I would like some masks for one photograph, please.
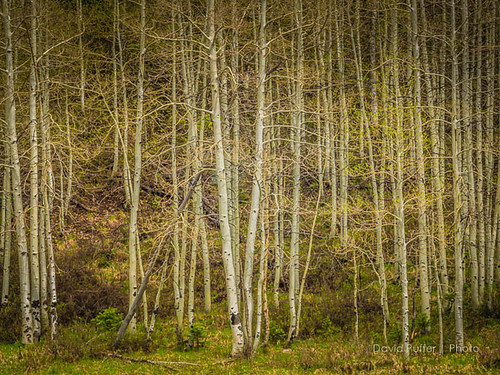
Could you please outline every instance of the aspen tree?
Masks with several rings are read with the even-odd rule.
[[[331,206],[330,238],[333,238],[336,233],[338,219],[337,184],[338,180],[337,175],[336,147],[335,136],[333,128],[333,90],[329,89],[327,93],[328,113],[328,118],[332,128],[330,135],[330,144],[331,150],[329,154],[330,164]],[[330,25],[328,28],[328,41],[329,47],[327,77],[327,84],[329,88],[333,87],[333,73],[334,69],[333,58],[333,48],[335,44],[333,36],[333,23],[335,22],[332,8],[331,7],[331,2],[328,2],[328,9]]]
[[[66,138],[68,146],[68,173],[66,189],[66,196],[63,203],[63,219],[68,212],[73,190],[73,176],[74,160],[72,140],[70,120],[69,105],[68,93],[66,90],[65,101],[65,111],[66,133]]]
[[[255,243],[261,200],[261,192],[264,188],[263,171],[264,142],[265,96],[266,72],[266,61],[267,45],[265,32],[266,26],[266,22],[267,0],[261,0],[260,5],[260,22],[258,41],[259,50],[258,57],[258,75],[257,98],[257,114],[255,131],[256,143],[255,160],[256,158],[252,187],[250,210],[248,224],[243,281],[246,318],[246,325],[247,349],[250,353],[254,353],[253,338],[252,322],[253,318],[253,300],[252,291],[253,267],[255,248]],[[263,260],[263,254],[261,254],[261,263]],[[261,278],[258,283],[262,283]],[[262,293],[259,288],[258,293]]]
[[[45,209],[43,204],[41,205],[39,212],[39,249],[40,271],[40,289],[41,311],[41,321],[42,335],[50,329],[49,306],[49,295],[48,284],[47,261],[46,240],[45,223]],[[41,202],[43,203],[43,193],[41,194]]]
[[[7,306],[9,299],[9,288],[10,282],[11,260],[12,238],[12,202],[11,179],[11,175],[9,149],[9,145],[5,143],[6,167],[4,168],[3,179],[3,190],[4,192],[2,196],[2,238],[3,260],[2,287],[0,304],[1,308]]]
[[[462,188],[460,180],[461,171],[460,154],[460,133],[458,121],[459,108],[458,101],[458,67],[456,33],[456,17],[455,0],[451,0],[451,42],[452,64],[451,89],[451,97],[452,105],[451,114],[452,138],[453,187],[454,215],[454,220],[455,284],[455,343],[457,347],[462,347],[464,343],[463,318],[463,282],[464,268],[463,251],[464,221],[462,203]]]
[[[80,68],[80,88],[79,86],[80,94],[80,101],[82,112],[84,111],[85,107],[85,99],[86,77],[84,57],[82,37],[84,31],[83,26],[83,19],[82,0],[76,0],[77,4],[77,17],[78,39],[79,56]]]
[[[164,287],[166,275],[168,269],[167,264],[168,264],[167,260],[169,259],[165,256],[161,269],[160,274],[160,281],[156,295],[154,307],[149,322],[149,327],[147,327],[147,338],[150,339],[154,329],[159,310],[160,304],[160,298]]]
[[[477,176],[477,184],[476,193],[477,199],[472,203],[476,205],[475,210],[477,217],[477,244],[472,244],[471,255],[471,277],[472,303],[474,308],[479,308],[479,264],[484,264],[484,260],[480,261],[484,257],[485,245],[484,197],[483,193],[484,189],[483,162],[483,135],[482,110],[482,52],[480,46],[482,42],[482,24],[481,20],[482,8],[482,1],[479,0],[475,16],[476,32],[477,36],[476,43],[476,87],[475,122],[477,126],[477,145],[476,150]]]
[[[405,359],[409,359],[409,315],[408,302],[409,298],[408,291],[407,266],[407,247],[405,235],[405,218],[403,188],[403,178],[404,138],[401,99],[401,94],[399,84],[399,68],[397,59],[398,45],[398,8],[397,3],[393,2],[391,6],[396,7],[392,10],[391,21],[391,46],[392,69],[391,73],[392,79],[392,84],[395,90],[394,95],[396,115],[396,129],[395,133],[396,160],[395,193],[394,198],[396,225],[395,241],[397,242],[398,262],[400,272],[402,291],[402,333],[403,355]]]
[[[443,298],[443,294],[441,282],[439,276],[439,271],[436,254],[434,242],[431,240],[431,256],[436,275],[436,284],[437,282],[436,288],[437,296],[438,312],[439,334],[439,352],[442,356],[444,353],[444,343],[443,320],[443,304],[442,300]],[[432,232],[432,226],[431,229]]]
[[[318,216],[319,210],[319,206],[321,199],[323,193],[321,189],[318,189],[318,194],[315,207],[314,216],[312,224],[311,231],[309,237],[308,250],[306,258],[306,261],[300,286],[298,301],[297,306],[298,304],[297,313],[297,335],[299,334],[300,326],[300,322],[302,307],[302,300],[305,284],[306,277],[309,270],[312,254],[313,242],[314,234]]]
[[[500,277],[500,201],[500,164],[497,167],[497,179],[496,194],[494,200],[489,206],[490,217],[493,216],[493,226],[490,238],[490,243],[489,252],[487,249],[487,270],[488,296],[487,305],[490,311],[493,309],[493,286],[495,278],[495,255],[497,259],[497,281]],[[492,28],[491,45],[498,43],[498,33],[499,29],[498,22],[493,22]],[[494,141],[494,129],[492,128],[489,135],[490,144],[493,149],[497,147]],[[495,1],[493,4],[493,14],[497,19],[499,6]],[[492,62],[492,69],[491,74],[494,75],[495,57],[494,53],[491,54]],[[500,77],[500,69],[498,65],[499,60],[497,56],[496,66],[499,70],[496,74]],[[492,91],[488,91],[491,98]],[[500,81],[499,77],[496,82]],[[494,82],[494,78],[490,80]],[[492,98],[492,106],[494,102]],[[490,153],[489,153],[492,158],[491,151]]]
[[[129,163],[128,160],[128,139],[129,119],[127,87],[127,83],[125,73],[125,64],[123,56],[123,50],[121,34],[120,4],[118,3],[116,9],[116,19],[117,25],[116,32],[116,36],[118,47],[118,56],[120,73],[122,96],[124,127],[122,139],[123,157],[123,180],[126,203],[129,207],[131,205],[132,189],[132,181]]]
[[[293,89],[295,99],[294,104],[295,110],[292,116],[293,138],[292,142],[294,155],[293,156],[293,163],[292,224],[292,230],[290,246],[290,265],[289,288],[290,326],[287,340],[289,344],[296,338],[297,315],[297,299],[299,291],[299,258],[300,236],[300,187],[301,189],[300,177],[302,128],[303,112],[303,59],[302,20],[302,13],[303,9],[301,0],[295,0],[294,5],[294,15],[296,27],[297,51],[295,70],[296,74]]]
[[[384,196],[383,175],[381,175],[379,187],[378,189],[376,176],[371,132],[368,122],[366,128],[371,174],[371,180],[375,207],[375,211],[377,243],[377,253],[378,275],[381,291],[381,306],[384,322],[384,339],[387,343],[387,327],[389,318],[389,314],[387,296],[387,286],[385,266],[385,259],[383,251],[382,236],[383,228],[383,222]],[[376,44],[378,9],[375,9],[372,18],[372,33],[370,50],[371,60],[371,82],[372,116],[375,129],[379,126],[379,111],[378,98],[376,90],[377,89],[376,66],[377,66],[375,52]]]
[[[261,239],[260,249],[259,272],[259,276],[257,286],[257,302],[256,321],[255,336],[254,336],[250,355],[253,357],[256,352],[261,339],[263,307],[266,292],[265,285],[265,280],[267,260],[267,240],[265,223],[264,210],[260,210],[260,215]],[[264,2],[267,0],[261,0]]]
[[[232,122],[233,138],[231,172],[231,187],[232,185],[231,196],[232,224],[233,232],[239,237],[232,242],[234,263],[238,297],[241,298],[241,279],[240,244],[239,238],[240,228],[239,185],[239,164],[240,142],[240,103],[238,91],[240,83],[239,72],[239,38],[237,12],[237,0],[232,0],[232,6],[231,21],[232,33],[231,46],[232,50],[231,59],[231,66],[233,78],[233,95],[231,108]]]
[[[444,188],[440,170],[440,164],[442,159],[440,156],[440,143],[437,119],[437,115],[432,94],[433,89],[432,85],[428,59],[427,46],[425,39],[421,36],[422,42],[418,45],[421,46],[421,61],[424,73],[424,82],[426,90],[425,92],[429,114],[432,159],[431,171],[433,192],[436,198],[437,220],[439,252],[439,265],[440,263],[439,275],[443,291],[447,294],[448,286],[448,277],[446,251],[443,193]],[[427,22],[424,4],[424,0],[420,0],[421,15],[423,32],[427,29]]]
[[[16,120],[16,112],[13,57],[12,34],[10,20],[10,8],[8,0],[2,0],[3,20],[3,24],[5,39],[6,74],[7,74],[5,93],[5,132],[9,144],[12,186],[13,208],[16,230],[19,260],[20,290],[22,325],[22,344],[33,344],[33,320],[31,308],[29,257],[22,198],[21,183],[21,173],[17,139]]]
[[[54,341],[58,335],[58,327],[57,302],[56,281],[55,258],[53,246],[52,231],[50,212],[49,207],[50,207],[49,196],[47,189],[48,168],[46,168],[42,180],[44,188],[42,195],[44,207],[44,217],[45,221],[44,226],[46,238],[45,239],[45,245],[47,249],[48,271],[48,278],[50,302],[50,316],[51,338]]]
[[[202,184],[196,186],[196,197],[199,197],[199,203],[196,203],[199,217],[200,217],[200,228],[201,244],[203,264],[203,272],[204,308],[205,312],[211,311],[211,287],[210,264],[209,249],[207,237],[206,219],[203,214],[203,193]],[[206,116],[206,114],[202,111],[200,111],[200,126],[198,142],[198,156],[200,160],[202,164],[204,152],[203,150]],[[207,84],[206,65],[205,65],[202,84],[202,100],[201,107],[206,109],[206,88]],[[233,200],[233,202],[237,202],[237,200]],[[197,168],[200,169],[201,165]],[[236,264],[240,264],[237,261]]]
[[[119,148],[121,135],[120,132],[119,124],[118,91],[117,53],[116,40],[117,30],[119,26],[118,23],[118,17],[119,7],[118,0],[113,0],[113,25],[112,48],[113,74],[113,103],[115,127],[114,136],[114,142],[113,163],[111,177],[113,178],[118,171],[119,161],[119,155],[120,151]]]
[[[232,349],[231,353],[233,357],[238,357],[242,355],[244,347],[243,333],[237,298],[236,284],[235,275],[231,236],[229,225],[227,187],[225,169],[224,144],[223,146],[220,105],[220,91],[218,77],[218,66],[216,46],[215,19],[215,7],[214,0],[208,0],[208,39],[210,70],[210,77],[212,93],[212,119],[214,131],[214,135],[217,176],[217,183],[219,207],[218,206],[219,214],[220,228],[222,240],[222,255],[226,280],[226,286],[228,302],[228,311],[230,319],[232,335]]]
[[[173,53],[171,90],[172,94],[172,109],[171,122],[172,126],[171,147],[171,160],[173,199],[173,205],[177,212],[179,205],[179,200],[177,168],[177,104],[177,50],[175,20],[175,12],[173,8],[171,20],[173,39]],[[181,256],[179,244],[179,216],[177,213],[174,218],[173,241],[174,254],[173,275],[174,305],[176,316],[176,327],[175,331],[178,345],[182,344],[183,340],[183,323],[184,289],[181,292],[180,273],[184,274],[184,268],[181,269]]]
[[[421,312],[426,319],[426,331],[430,331],[430,293],[428,283],[429,278],[428,273],[428,266],[427,243],[426,233],[427,227],[426,204],[425,175],[425,164],[423,146],[423,135],[421,111],[421,103],[420,46],[418,24],[418,12],[416,0],[411,0],[410,6],[411,10],[412,38],[412,44],[414,63],[414,69],[413,73],[414,79],[414,102],[415,108],[414,112],[416,128],[416,140],[417,180],[417,190],[419,245],[419,261],[421,301]]]
[[[37,110],[37,58],[37,5],[35,0],[31,0],[30,35],[31,54],[30,75],[29,120],[30,144],[30,233],[29,244],[30,248],[31,306],[33,318],[33,335],[34,341],[38,341],[41,334],[40,309],[40,279],[38,237],[38,222],[39,216],[38,212],[39,202],[38,159]]]
[[[276,207],[273,218],[274,225],[273,226],[274,265],[273,298],[274,305],[279,308],[279,286],[283,271],[283,248],[281,239],[283,234],[283,228],[281,222],[282,212],[281,203],[282,158],[278,156],[280,145],[280,128],[275,123],[275,116],[270,113],[269,116],[270,135],[272,140],[271,146],[272,174],[274,176],[272,180],[272,189]],[[269,94],[269,102],[273,104],[273,88],[272,81],[270,81]]]
[[[50,100],[49,83],[49,56],[45,53],[45,58],[41,58],[40,71],[39,77],[43,77],[41,84],[41,98],[39,107],[40,111],[40,137],[41,145],[42,173],[40,181],[41,187],[41,200],[39,229],[41,238],[39,242],[40,252],[41,289],[42,303],[42,314],[48,316],[46,321],[50,329],[51,339],[54,340],[57,336],[58,332],[57,309],[57,296],[54,252],[52,238],[51,215],[53,204],[54,193],[55,195],[52,162],[52,154],[50,144],[50,119],[49,104]],[[40,33],[38,40],[39,49],[42,50],[42,46],[48,47],[48,34],[46,31],[43,43]]]
[[[485,252],[481,256],[479,260],[479,302],[484,303],[485,299],[487,260],[495,245],[495,238],[496,233],[493,206],[493,188],[492,184],[487,184],[486,188],[485,211],[485,243],[486,241]],[[487,89],[486,108],[485,118],[486,132],[486,145],[492,149],[494,146],[494,98],[490,93],[494,91],[495,87],[495,51],[490,47],[488,51],[486,62]],[[486,181],[492,181],[494,173],[494,154],[488,151],[485,156],[485,165]],[[490,19],[487,31],[486,40],[488,46],[492,46],[495,42],[495,36],[496,24]],[[493,13],[495,16],[497,7],[494,2]],[[497,189],[496,201],[498,201],[499,194]]]
[[[141,0],[140,9],[140,22],[141,28],[139,54],[139,68],[137,84],[137,113],[135,134],[134,157],[134,173],[130,214],[129,237],[129,308],[131,307],[137,293],[137,257],[141,255],[138,251],[138,245],[137,220],[139,204],[140,185],[142,162],[142,139],[144,88],[143,89],[144,73],[145,43],[145,0]],[[133,317],[129,326],[130,332],[135,333],[136,329],[136,319]]]
[[[196,90],[194,79],[193,67],[188,67],[187,61],[192,61],[190,56],[194,46],[188,42],[180,41],[181,50],[180,51],[181,55],[184,96],[187,104],[186,113],[188,128],[188,153],[194,157],[193,166],[187,169],[187,174],[193,171],[193,180],[199,172],[200,166],[200,158],[199,147],[197,139],[197,125],[195,121],[195,115],[192,109],[195,104],[194,94]],[[198,239],[200,231],[201,205],[201,197],[199,194],[199,188],[195,188],[198,194],[195,194],[194,201],[194,227],[192,233],[188,285],[187,313],[189,326],[192,327],[194,320],[194,288]],[[192,36],[191,27],[189,26],[187,32],[182,25],[179,14],[179,20],[182,39],[193,40]],[[182,259],[185,259],[186,254],[185,250],[187,243],[187,226],[183,230]],[[184,275],[181,275],[181,293],[184,294]],[[187,213],[183,213],[185,221],[183,223],[187,225]],[[181,260],[181,271],[184,272],[184,267],[183,262],[186,260]],[[182,305],[184,305],[184,298],[181,297]],[[188,12],[191,13],[191,7],[189,6]],[[193,345],[190,338],[189,345]]]
[[[464,198],[462,204],[462,208],[467,218],[466,220],[463,247],[463,255],[467,249],[471,258],[473,269],[477,269],[477,249],[476,245],[477,237],[477,222],[475,208],[476,197],[475,192],[475,183],[473,167],[473,144],[472,133],[473,121],[471,121],[472,113],[472,91],[470,73],[471,66],[470,61],[470,44],[469,40],[470,36],[469,7],[468,0],[462,0],[461,3],[462,26],[461,24],[463,46],[461,51],[462,61],[461,89],[460,93],[461,107],[461,119],[460,123],[463,130],[462,143],[463,143],[462,162],[463,181],[465,182],[464,191]]]

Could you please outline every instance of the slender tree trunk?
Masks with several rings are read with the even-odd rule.
[[[423,146],[423,135],[421,111],[422,107],[421,105],[420,46],[418,24],[418,12],[416,0],[411,0],[410,6],[411,10],[412,38],[412,43],[414,63],[414,100],[416,132],[416,139],[417,179],[418,230],[419,246],[420,293],[421,313],[426,319],[426,331],[430,332],[430,294],[428,282],[429,278],[428,271],[427,238],[426,234],[427,228],[426,201],[425,176],[425,164]]]
[[[302,298],[304,290],[306,277],[309,270],[312,254],[313,243],[314,233],[319,211],[319,205],[321,201],[322,192],[319,188],[315,207],[314,216],[310,233],[309,238],[308,250],[306,258],[306,263],[304,269],[303,276],[301,282],[298,300],[297,317],[297,335],[299,334],[300,328],[300,322],[302,307]]]
[[[118,17],[119,7],[118,0],[113,0],[113,26],[112,49],[113,71],[113,105],[115,125],[114,138],[114,142],[113,163],[111,177],[112,178],[117,174],[119,165],[119,145],[121,136],[120,132],[119,121],[118,94],[118,83],[117,60],[117,55],[116,40],[117,30],[119,26],[118,21]]]
[[[143,102],[144,90],[143,86],[144,74],[145,40],[145,0],[142,0],[140,13],[141,31],[139,53],[139,68],[137,90],[137,114],[135,135],[134,156],[134,174],[130,217],[129,236],[129,307],[131,307],[137,293],[137,257],[141,255],[138,253],[138,243],[137,220],[139,204],[140,183],[142,163],[142,136],[143,114]],[[135,333],[136,329],[136,320],[134,316],[129,326],[130,332]]]
[[[240,103],[238,91],[239,87],[239,40],[237,10],[237,0],[232,0],[232,44],[231,67],[235,83],[233,89],[233,97],[231,110],[232,112],[233,131],[232,162],[231,172],[232,192],[231,202],[232,216],[231,214],[233,231],[237,236],[233,241],[233,253],[238,299],[241,300],[241,272],[240,249],[240,241],[239,237],[240,229],[239,187],[239,164],[240,142]]]
[[[294,84],[294,95],[295,99],[294,106],[295,110],[293,114],[293,138],[292,142],[294,155],[293,156],[293,169],[292,218],[292,229],[290,247],[290,266],[289,289],[290,325],[287,342],[291,344],[296,337],[297,319],[297,299],[299,291],[299,275],[300,221],[300,194],[301,184],[300,179],[302,126],[303,114],[303,58],[302,23],[302,0],[295,0],[294,5],[294,13],[296,28],[297,47],[296,66],[295,65],[296,76]]]
[[[55,259],[52,236],[50,212],[48,208],[50,206],[49,197],[46,180],[48,177],[48,170],[45,170],[43,180],[44,178],[44,190],[42,193],[45,209],[45,225],[46,243],[48,262],[48,278],[49,284],[50,306],[50,317],[51,335],[52,341],[56,339],[58,334],[57,309],[56,275],[55,268]]]
[[[264,188],[263,183],[263,160],[264,150],[263,143],[265,108],[266,61],[266,37],[265,33],[267,4],[267,0],[261,0],[260,5],[260,25],[258,41],[259,48],[258,69],[257,104],[257,114],[255,135],[256,139],[256,145],[255,158],[256,160],[252,188],[250,210],[250,214],[248,224],[243,281],[246,318],[247,348],[248,353],[254,353],[252,340],[253,334],[252,326],[253,314],[253,300],[252,291],[253,267],[255,248],[255,240],[257,232],[257,225],[259,216],[261,196],[261,190]],[[261,255],[261,263],[263,260],[263,255]]]
[[[451,0],[451,41],[452,63],[451,91],[452,109],[451,114],[452,138],[453,187],[454,215],[454,235],[455,267],[455,331],[456,335],[455,339],[455,343],[458,349],[464,345],[463,316],[463,284],[464,266],[463,253],[464,220],[463,215],[461,186],[460,177],[461,173],[460,162],[460,131],[458,125],[458,116],[459,112],[457,87],[458,77],[458,68],[456,38],[456,21],[455,0]]]
[[[168,266],[168,257],[169,256],[165,255],[160,274],[160,281],[156,295],[154,307],[151,316],[149,326],[147,332],[147,338],[150,339],[154,329],[160,306],[160,300],[161,294],[163,290],[165,282],[166,273],[168,269],[167,264]]]
[[[265,223],[264,213],[263,210],[260,213],[261,239],[260,249],[259,274],[259,278],[257,284],[257,300],[256,323],[255,334],[252,345],[251,349],[251,356],[253,357],[257,350],[260,341],[262,328],[263,302],[263,296],[266,292],[265,287],[265,269],[267,265],[267,255],[266,257],[267,249],[267,241]],[[262,2],[266,2],[266,0],[261,0],[261,5],[262,7]]]
[[[120,8],[118,3],[116,11],[117,24],[116,35],[117,39],[119,63],[121,83],[123,107],[124,129],[122,138],[123,158],[123,179],[126,204],[130,207],[132,196],[132,182],[130,168],[128,158],[128,135],[129,123],[128,104],[127,85],[123,55],[123,50],[121,34]]]
[[[15,94],[12,38],[12,34],[10,22],[10,12],[8,0],[2,0],[3,12],[3,20],[5,40],[6,71],[7,75],[5,91],[5,111],[6,115],[5,124],[5,130],[9,145],[10,153],[13,205],[14,217],[16,225],[16,233],[18,248],[19,260],[20,292],[22,324],[22,344],[33,344],[33,318],[31,308],[31,304],[29,258],[29,252],[26,233],[23,203],[22,200],[21,175],[17,139]]]
[[[328,119],[331,125],[331,138],[330,142],[331,152],[329,153],[330,161],[331,206],[330,238],[334,237],[337,229],[338,215],[337,183],[338,179],[337,177],[336,144],[335,140],[336,136],[333,127],[333,90],[329,89],[327,94],[328,110]],[[329,47],[327,77],[327,83],[329,88],[333,87],[333,73],[334,69],[333,58],[333,48],[334,44],[333,31],[333,27],[331,24],[328,30],[328,39]],[[330,16],[330,22],[333,23],[335,22],[332,9],[331,8],[331,1],[328,4],[328,9]]]
[[[172,70],[172,82],[171,86],[172,98],[172,115],[171,158],[172,167],[171,168],[172,177],[173,205],[177,213],[179,207],[179,191],[177,171],[177,108],[176,104],[177,100],[177,44],[175,40],[176,35],[175,20],[175,11],[173,8],[171,18],[173,38],[174,36],[172,56],[173,57]],[[181,257],[179,243],[179,222],[182,217],[178,212],[174,220],[173,239],[174,256],[173,273],[174,306],[176,314],[176,327],[175,331],[178,345],[182,345],[183,341],[183,292],[180,287]],[[184,273],[184,268],[181,272]]]
[[[137,262],[139,269],[141,280],[144,278],[144,271],[141,252],[140,241],[138,231],[137,232],[136,238],[137,252],[136,250],[137,258]],[[148,322],[148,315],[149,317],[148,308],[147,296],[147,292],[145,289],[141,302],[142,300],[143,314],[143,321],[145,329],[146,330],[149,325]]]
[[[497,280],[500,280],[500,235],[499,231],[500,225],[500,162],[497,168],[497,182],[495,200],[488,203],[490,218],[493,211],[493,228],[491,229],[490,242],[491,244],[487,250],[487,270],[488,296],[487,305],[490,311],[493,309],[493,287],[495,276],[495,255],[497,259]],[[493,22],[490,46],[498,44],[498,31],[499,29],[498,22]],[[494,138],[493,120],[491,122],[492,127],[489,131],[490,147],[493,149],[498,149],[498,140],[495,145]],[[491,73],[494,78],[495,55],[492,50],[491,57]],[[494,19],[498,19],[498,5],[495,1],[493,4],[493,11]],[[500,82],[500,67],[498,67],[499,58],[497,57],[496,65],[499,70],[497,73],[497,82]],[[488,91],[488,97],[492,97],[492,91]],[[492,83],[492,88],[494,88],[494,79],[491,79]],[[492,98],[492,106],[494,106],[494,99]],[[490,158],[494,157],[490,151]],[[491,161],[490,165],[494,164]]]
[[[209,249],[207,237],[206,219],[203,214],[203,191],[201,183],[197,188],[196,196],[199,197],[199,203],[196,203],[196,209],[198,210],[198,214],[200,218],[200,230],[203,265],[203,277],[204,299],[204,308],[205,312],[211,311],[211,287],[210,264]],[[204,150],[203,151],[206,114],[201,111],[200,116],[201,127],[200,125],[198,148],[198,153],[200,161],[200,165],[197,169],[202,169]],[[207,78],[205,73],[203,77],[202,102],[202,108],[206,108],[206,94]],[[236,198],[233,202],[237,202]],[[233,183],[235,180],[233,177]],[[238,261],[237,263],[238,267],[239,267]]]
[[[214,132],[214,138],[216,149],[217,182],[219,206],[219,218],[222,241],[222,255],[226,279],[226,284],[228,303],[228,310],[231,324],[232,338],[232,356],[237,357],[242,355],[244,346],[243,333],[239,311],[236,287],[236,281],[232,249],[231,232],[229,226],[227,188],[225,168],[224,147],[222,137],[222,132],[220,106],[217,60],[215,24],[215,7],[214,0],[208,0],[209,49],[210,75],[212,94],[212,117]]]
[[[47,265],[46,236],[47,238],[45,227],[45,207],[43,203],[39,210],[39,238],[40,282],[41,315],[42,335],[50,329],[49,307],[48,272]],[[41,204],[43,201],[43,192],[41,198]]]
[[[343,24],[341,4],[337,3],[337,18],[335,19],[336,31],[337,60],[339,73],[340,121],[340,133],[339,156],[340,190],[339,194],[340,212],[340,242],[341,250],[345,255],[348,251],[348,183],[349,151],[349,120],[345,84],[345,69],[343,37],[342,32]],[[357,288],[355,285],[354,292],[355,305],[357,303]],[[355,279],[357,274],[357,265],[355,265]],[[353,250],[353,256],[355,261],[356,255]],[[357,316],[357,308],[355,308],[355,312]]]
[[[393,11],[391,19],[391,33],[392,47],[391,51],[392,65],[392,83],[395,91],[396,129],[395,139],[396,154],[395,199],[395,205],[396,231],[395,241],[397,245],[398,261],[400,273],[402,292],[402,333],[403,355],[405,359],[409,359],[409,312],[408,303],[409,297],[408,290],[407,267],[407,246],[405,236],[405,222],[404,203],[403,188],[404,138],[404,134],[401,103],[401,95],[399,85],[399,63],[396,59],[398,50],[398,14],[397,3],[393,2],[392,5],[396,7]]]
[[[435,196],[437,215],[437,225],[438,231],[437,236],[439,247],[439,261],[440,265],[439,274],[443,291],[447,294],[448,286],[448,277],[446,253],[446,245],[443,200],[443,192],[444,188],[440,172],[440,146],[438,125],[436,117],[437,114],[432,96],[433,89],[431,81],[431,74],[430,74],[426,41],[419,35],[422,42],[418,45],[422,47],[421,63],[424,73],[424,81],[426,89],[426,96],[428,109],[430,116],[430,133],[431,139],[432,161],[431,172],[432,170],[432,188]],[[427,30],[427,23],[424,4],[423,0],[420,0],[421,4],[422,23],[423,31]]]
[[[493,250],[495,246],[495,238],[492,238],[496,235],[494,215],[493,208],[493,188],[492,184],[486,184],[485,213],[485,249],[484,254],[480,254],[479,261],[479,300],[480,304],[484,303],[486,276],[487,260],[488,256]],[[495,49],[489,48],[486,63],[487,88],[485,125],[486,123],[486,142],[487,148],[492,149],[495,147],[494,142],[494,97],[491,93],[495,91]],[[494,156],[492,152],[487,152],[485,156],[485,165],[486,181],[492,181],[493,177],[494,161]],[[486,37],[487,45],[492,46],[495,41],[495,35],[496,25],[491,17]],[[494,6],[493,14],[496,14],[496,6]]]
[[[477,244],[472,244],[471,255],[471,275],[472,303],[474,308],[479,308],[479,267],[480,259],[484,258],[485,244],[484,195],[483,196],[484,186],[483,163],[483,135],[482,110],[482,52],[480,47],[482,43],[482,24],[481,20],[482,6],[482,1],[479,0],[475,16],[476,32],[477,36],[476,43],[476,94],[475,121],[477,128],[477,147],[476,152],[477,174],[477,187],[476,192],[477,200],[471,202],[475,205],[475,211],[477,215]]]
[[[192,236],[191,252],[190,261],[189,277],[188,286],[188,320],[190,328],[194,327],[193,326],[194,320],[194,313],[195,281],[196,266],[197,252],[198,239],[200,230],[200,212],[201,202],[196,202],[198,200],[195,195],[195,223]],[[190,337],[190,345],[192,348],[193,344]]]
[[[389,320],[389,314],[387,296],[387,286],[385,266],[385,259],[383,249],[383,221],[384,199],[384,178],[383,169],[380,173],[380,183],[377,191],[377,183],[375,169],[374,157],[372,141],[372,137],[369,124],[367,124],[366,130],[367,134],[371,171],[372,188],[374,197],[376,226],[378,275],[381,291],[381,306],[384,322],[383,329],[385,342],[387,342],[387,327]],[[372,18],[371,58],[371,88],[373,124],[376,130],[379,126],[379,110],[378,97],[376,89],[378,84],[377,80],[376,71],[377,66],[375,49],[376,45],[378,9],[375,9]],[[383,147],[385,151],[385,140],[383,140]],[[382,151],[382,159],[386,153]],[[380,164],[383,166],[383,159]]]
[[[35,0],[31,0],[30,44],[31,48],[30,81],[29,113],[30,151],[30,239],[29,243],[30,247],[31,305],[33,320],[33,338],[36,343],[41,335],[40,308],[40,276],[39,263],[38,240],[38,221],[39,217],[38,210],[39,205],[38,157],[37,113],[37,46],[37,5]]]
[[[82,4],[82,0],[77,0],[77,17],[78,39],[79,54],[80,68],[80,101],[82,112],[84,111],[85,107],[85,89],[86,85],[85,68],[83,47],[82,36],[84,31],[83,28],[83,19]]]
[[[1,302],[0,306],[3,307],[7,306],[9,299],[10,273],[11,269],[12,230],[12,199],[10,159],[9,152],[9,146],[6,144],[5,148],[6,152],[6,166],[4,169],[4,175],[3,188],[4,192],[2,198],[4,210],[2,210],[2,235],[3,263],[2,283]]]

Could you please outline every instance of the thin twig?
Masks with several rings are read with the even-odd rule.
[[[151,360],[147,359],[137,358],[128,357],[113,353],[107,353],[106,356],[110,358],[117,358],[133,362],[142,363],[147,363],[161,366],[169,369],[173,371],[179,371],[179,370],[175,368],[170,366],[170,365],[175,363]]]

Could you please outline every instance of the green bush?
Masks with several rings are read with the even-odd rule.
[[[286,339],[286,333],[283,328],[278,325],[275,323],[271,322],[270,327],[270,340],[273,342],[278,343]]]
[[[192,344],[196,347],[203,346],[205,342],[205,340],[207,336],[207,332],[205,328],[202,323],[196,322],[191,325],[189,333],[189,339]]]
[[[318,330],[318,333],[325,336],[331,336],[337,334],[339,334],[341,331],[340,327],[334,325],[331,321],[328,315],[323,320],[321,329]]]
[[[416,327],[417,331],[420,335],[424,335],[427,333],[426,330],[427,327],[430,326],[430,321],[428,317],[423,314],[419,314],[416,321]]]
[[[123,319],[123,315],[118,312],[116,308],[108,308],[98,314],[92,321],[94,323],[99,327],[106,331],[114,331],[118,330],[121,324]]]

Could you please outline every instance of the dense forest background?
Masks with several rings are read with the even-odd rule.
[[[224,352],[234,357],[263,358],[278,347],[295,348],[306,354],[288,364],[296,369],[325,368],[335,371],[373,370],[373,366],[354,368],[356,347],[374,358],[375,346],[395,347],[394,362],[379,363],[383,371],[402,371],[400,359],[412,360],[423,344],[434,348],[431,354],[462,355],[469,366],[485,370],[500,367],[500,298],[498,289],[500,277],[500,7],[496,0],[452,0],[252,1],[2,0],[2,59],[0,249],[1,282],[0,337],[8,354],[16,341],[24,343],[21,363],[29,372],[47,367],[54,358],[77,360],[116,348],[126,351],[163,346],[189,351]],[[347,358],[331,353],[344,344]],[[70,345],[88,348],[75,354]]]

